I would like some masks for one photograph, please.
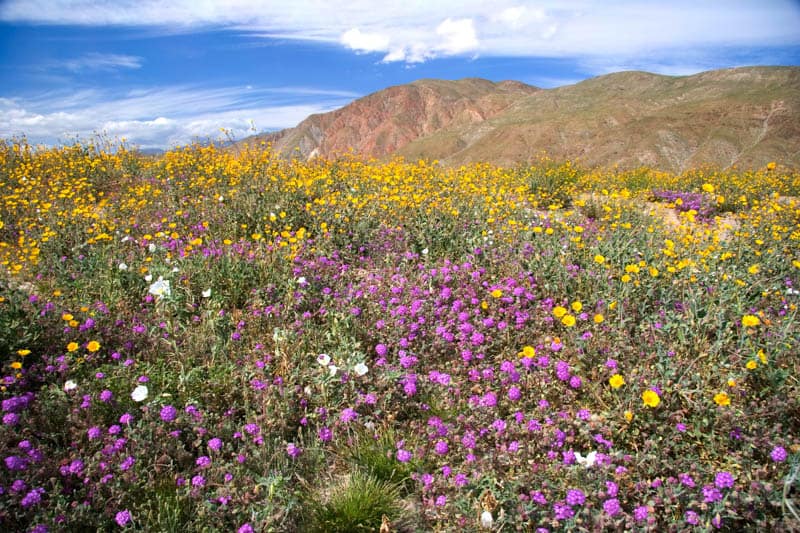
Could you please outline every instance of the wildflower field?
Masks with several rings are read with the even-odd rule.
[[[448,170],[433,162],[283,161],[259,146],[235,150],[193,145],[150,158],[121,146],[75,145],[50,149],[7,140],[0,144],[0,396],[0,529],[7,531],[602,531],[792,531],[800,527],[800,199],[800,174],[773,166],[750,172],[691,171],[675,176],[651,170],[593,171],[545,160],[533,166],[501,168],[480,164]]]

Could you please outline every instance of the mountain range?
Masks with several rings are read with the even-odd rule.
[[[242,143],[267,141],[282,156],[306,159],[317,157],[332,158],[351,152],[366,158],[387,159],[399,155],[411,160],[424,158],[452,166],[481,161],[509,167],[537,160],[544,154],[555,160],[572,160],[585,166],[630,168],[646,166],[674,172],[705,166],[720,168],[756,168],[772,161],[791,168],[800,168],[800,67],[744,67],[704,72],[689,76],[667,76],[635,71],[613,73],[553,89],[542,89],[515,81],[494,82],[476,78],[456,80],[425,79],[375,92],[332,112],[311,115],[295,127],[246,139]]]

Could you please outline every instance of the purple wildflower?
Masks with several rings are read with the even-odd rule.
[[[722,500],[722,495],[719,489],[712,485],[705,485],[702,489],[705,504],[706,503],[714,503]]]
[[[445,455],[449,452],[449,447],[447,441],[443,440],[440,440],[436,442],[435,447],[435,452],[440,455]]]
[[[286,448],[287,453],[290,457],[295,458],[296,458],[302,453],[302,449],[294,444],[295,443],[289,443]]]
[[[570,377],[569,370],[569,365],[567,362],[559,360],[556,364],[556,374],[559,380],[563,381],[567,381]]]
[[[120,470],[125,471],[129,470],[135,463],[135,458],[131,456],[128,456],[127,458],[120,463]]]
[[[325,442],[329,442],[332,438],[332,430],[328,427],[324,426],[319,429],[318,433],[318,437],[321,441]]]
[[[577,489],[571,489],[567,492],[566,499],[566,503],[571,506],[579,505],[583,505],[586,499],[585,494],[581,490]]]
[[[775,462],[782,462],[786,460],[788,455],[784,447],[779,446],[775,446],[770,454],[771,459]]]
[[[403,449],[398,449],[396,455],[397,460],[401,462],[406,463],[410,460],[412,456],[411,452],[408,451]]]
[[[553,509],[555,516],[555,520],[566,520],[572,518],[575,514],[573,509],[570,506],[563,502],[557,502],[553,505]]]
[[[166,422],[170,422],[175,420],[177,416],[177,412],[176,408],[171,405],[166,405],[161,409],[160,413],[160,417],[162,421]]]
[[[735,479],[729,472],[724,471],[716,474],[715,479],[715,483],[716,487],[720,489],[729,488],[733,487]]]
[[[612,517],[622,512],[621,507],[617,498],[613,498],[606,500],[603,504],[603,509],[608,515]]]
[[[345,408],[340,415],[340,420],[346,424],[353,420],[355,420],[358,416],[357,412],[351,408]]]
[[[46,491],[42,488],[36,488],[27,493],[23,498],[20,503],[23,508],[28,508],[37,505],[41,502],[41,497]]]
[[[640,506],[635,508],[633,513],[635,521],[643,521],[647,519],[649,514],[647,506]]]

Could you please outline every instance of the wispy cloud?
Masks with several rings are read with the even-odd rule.
[[[29,98],[0,98],[0,138],[24,134],[34,143],[52,144],[78,137],[87,138],[95,134],[105,134],[112,138],[124,138],[144,148],[160,148],[184,144],[196,139],[217,139],[222,127],[238,139],[256,132],[294,126],[310,114],[329,111],[346,104],[356,95],[342,91],[326,91],[313,88],[296,87],[262,88],[232,87],[209,89],[186,87],[168,87],[157,89],[138,89],[116,96],[94,89],[68,93],[52,92]]]
[[[61,68],[75,72],[86,71],[111,71],[121,69],[137,69],[142,68],[143,58],[138,56],[114,54],[90,53],[78,58],[62,61],[51,66]]]
[[[653,53],[670,53],[678,56],[685,50],[800,45],[800,4],[793,0],[729,0],[723,3],[674,0],[668,4],[630,0],[610,2],[583,0],[570,1],[544,0],[534,3],[524,0],[501,0],[489,3],[479,0],[442,0],[435,2],[376,2],[372,0],[354,0],[343,5],[312,0],[296,0],[290,3],[240,0],[221,1],[101,0],[8,0],[0,5],[0,20],[42,24],[157,26],[167,31],[206,27],[225,28],[276,38],[336,43],[357,53],[374,53],[384,61],[420,62],[434,58],[461,55],[533,57],[569,57],[588,58],[613,55],[621,65],[645,59]]]

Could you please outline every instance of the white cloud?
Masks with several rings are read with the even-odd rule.
[[[143,62],[143,58],[137,56],[113,54],[90,53],[81,57],[60,62],[51,66],[58,68],[58,67],[77,72],[89,70],[98,71],[110,71],[124,68],[129,69],[137,69],[141,68]]]
[[[313,88],[289,87],[256,89],[238,88],[199,89],[190,87],[169,87],[160,89],[138,89],[119,95],[111,95],[93,89],[69,94],[47,93],[31,99],[0,98],[0,138],[25,134],[30,142],[50,144],[66,141],[79,137],[85,139],[97,134],[103,134],[111,138],[123,138],[144,148],[164,148],[188,143],[195,139],[219,139],[221,127],[225,129],[235,138],[242,138],[257,132],[294,126],[310,114],[329,111],[346,104],[358,95],[342,91],[327,91]]]
[[[454,55],[475,50],[479,45],[474,25],[472,19],[462,19],[454,20],[447,17],[436,29],[436,34],[442,38],[442,41],[438,48],[445,55]]]
[[[351,49],[362,52],[372,52],[387,51],[389,44],[389,40],[387,36],[374,33],[363,33],[357,28],[353,28],[344,33],[341,38],[341,43]]]
[[[611,2],[596,0],[542,0],[535,2],[528,0],[438,0],[434,2],[408,2],[353,0],[344,4],[311,0],[298,0],[288,3],[265,0],[208,0],[201,2],[192,0],[8,0],[0,4],[0,20],[55,24],[147,26],[170,32],[212,27],[277,38],[336,43],[359,53],[370,52],[383,54],[383,61],[417,62],[443,56],[477,52],[484,56],[558,57],[586,57],[615,56],[619,62],[645,58],[655,52],[668,52],[678,57],[685,49],[800,45],[800,5],[794,0],[727,0],[723,3],[674,0],[668,3],[622,0]]]

